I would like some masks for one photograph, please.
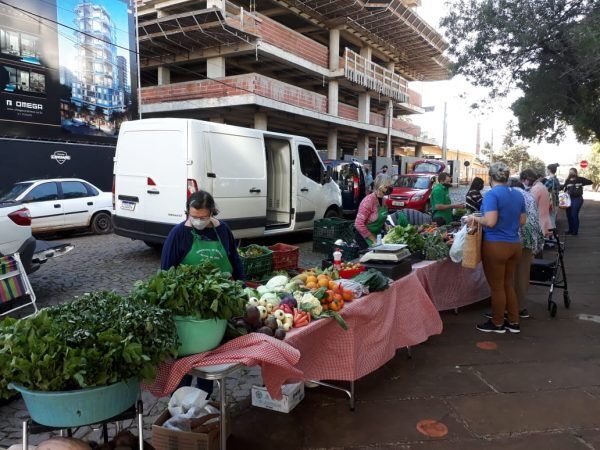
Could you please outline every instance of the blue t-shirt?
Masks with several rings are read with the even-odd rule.
[[[522,213],[526,213],[526,209],[523,195],[517,190],[504,185],[500,185],[494,187],[484,195],[481,210],[483,215],[485,212],[498,211],[498,220],[496,224],[493,228],[483,227],[483,237],[484,241],[517,243],[520,242],[519,234],[520,222],[520,217]]]

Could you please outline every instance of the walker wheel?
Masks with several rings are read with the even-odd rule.
[[[552,301],[549,305],[550,315],[551,317],[555,317],[557,313],[557,305],[556,303]]]
[[[571,300],[568,292],[566,291],[565,291],[563,296],[564,300],[564,304],[565,308],[569,308],[571,304]]]

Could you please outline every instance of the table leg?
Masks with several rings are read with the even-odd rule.
[[[139,401],[137,405],[137,416],[138,436],[138,440],[139,450],[143,450],[144,446],[143,429],[143,405],[141,401]]]
[[[28,425],[28,420],[24,420],[22,424],[22,450],[28,450],[28,429],[29,423]]]
[[[411,347],[409,346],[406,347],[407,353],[407,359],[412,359],[412,356]]]
[[[220,409],[221,415],[220,420],[221,418],[220,425],[221,426],[220,433],[220,450],[226,450],[227,444],[226,427],[227,409],[226,400],[225,383],[225,379],[223,378],[219,381],[220,397],[221,405]]]
[[[353,411],[355,410],[355,383],[352,379],[352,381],[350,381],[350,410]]]

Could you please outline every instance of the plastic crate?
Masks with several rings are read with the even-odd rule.
[[[275,271],[290,269],[295,269],[298,267],[299,259],[299,247],[281,243],[278,243],[268,247],[273,252],[272,257],[272,270]]]
[[[266,247],[254,244],[241,248],[241,250],[245,250],[251,248],[259,248],[265,252],[263,255],[254,257],[247,257],[240,254],[245,276],[249,278],[268,274],[272,272],[272,251]]]
[[[328,255],[328,258],[332,258],[333,253],[338,247],[342,253],[342,262],[351,261],[359,257],[360,249],[358,246],[348,245],[338,245],[334,244],[334,241],[326,240],[320,239],[322,240],[313,240],[313,252],[320,253],[324,253]]]
[[[340,239],[346,241],[350,241],[354,240],[354,221],[337,218],[325,218],[314,221],[313,232],[313,240],[322,239],[328,239],[334,241]]]
[[[314,238],[313,241],[313,252],[320,253],[324,253],[330,256],[332,255],[334,243],[334,240],[330,239]]]

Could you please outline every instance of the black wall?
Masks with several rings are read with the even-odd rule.
[[[10,186],[15,182],[36,179],[67,177],[77,177],[88,181],[105,191],[110,191],[112,187],[113,169],[113,159],[116,147],[91,145],[5,139],[0,139],[0,189]]]

